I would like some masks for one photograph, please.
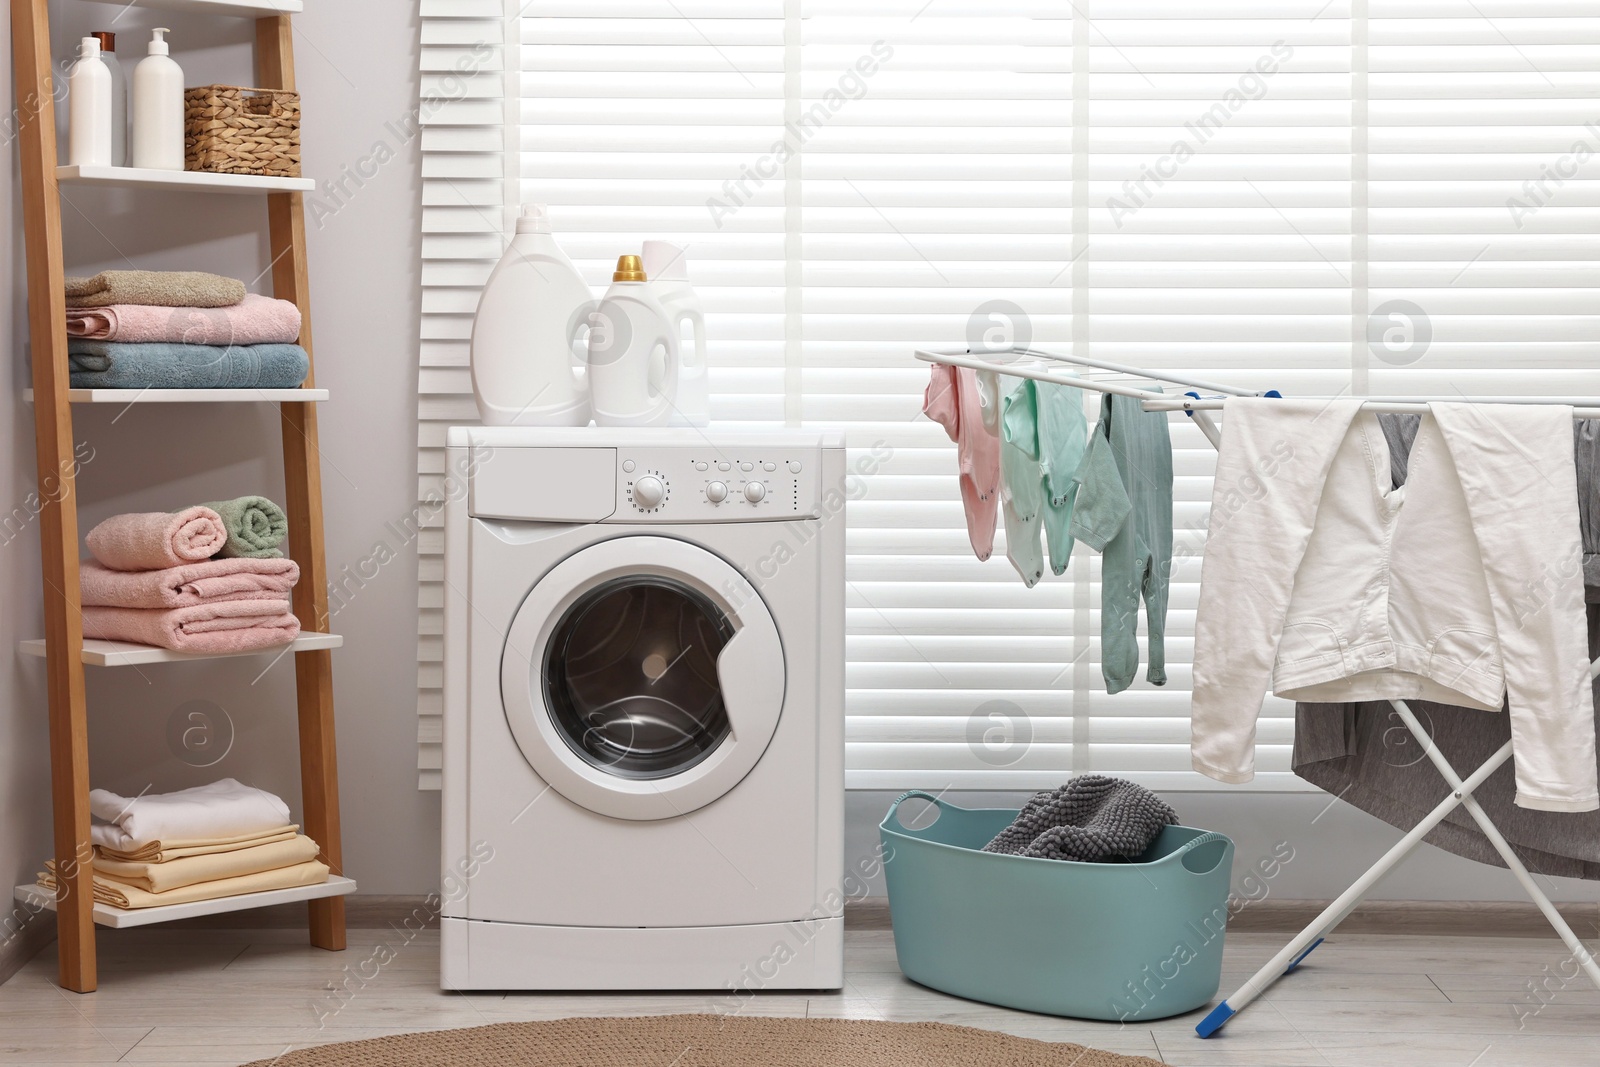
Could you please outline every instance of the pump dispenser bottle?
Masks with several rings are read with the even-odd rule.
[[[109,166],[113,164],[112,75],[101,57],[100,43],[94,36],[81,39],[79,58],[69,75],[68,90],[69,130],[68,164],[78,166]]]
[[[135,67],[132,87],[133,109],[133,133],[132,166],[139,168],[182,171],[185,166],[185,90],[182,69],[170,57],[165,28],[154,29],[148,56]]]

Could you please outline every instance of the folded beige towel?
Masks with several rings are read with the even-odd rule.
[[[204,839],[153,840],[131,849],[120,849],[96,843],[95,847],[96,855],[115,861],[160,863],[189,857],[211,855],[290,840],[296,836],[299,828],[295,823],[276,829],[235,836]],[[98,842],[97,830],[115,830],[115,827],[91,826],[91,834]]]
[[[242,281],[202,272],[161,272],[132,270],[128,271],[106,271],[89,278],[65,278],[66,303],[68,308],[104,307],[115,305],[138,305],[183,308],[211,308],[233,306],[243,302],[247,291]]]
[[[202,901],[280,889],[300,887],[325,883],[329,877],[329,868],[319,861],[312,860],[289,867],[195,884],[161,893],[152,893],[98,874],[94,878],[95,902],[122,909],[131,910]],[[38,875],[38,886],[52,892],[56,890],[53,860],[47,862],[47,870]]]
[[[249,847],[228,852],[203,855],[161,862],[135,861],[118,861],[97,855],[93,864],[96,874],[153,893],[162,893],[192,885],[275,870],[317,859],[320,847],[309,837],[297,835],[286,841]]]

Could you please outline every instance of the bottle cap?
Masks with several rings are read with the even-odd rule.
[[[531,233],[550,234],[551,230],[548,208],[545,204],[524,204],[521,208],[521,213],[516,225],[516,232],[520,234],[525,233]]]
[[[153,37],[149,47],[149,55],[168,55],[170,50],[169,45],[165,37],[171,30],[165,28],[158,28],[153,31]]]
[[[115,33],[104,31],[97,31],[90,35],[97,40],[103,53],[115,53]]]
[[[648,279],[642,263],[641,257],[637,255],[621,255],[618,260],[617,268],[613,276],[613,282],[644,282]]]
[[[686,252],[681,248],[670,242],[655,240],[646,240],[643,246],[643,261],[644,269],[650,278],[658,280],[688,280]]]
[[[81,39],[79,56],[82,58],[98,58],[101,54],[101,46],[99,41],[95,37],[89,36]]]

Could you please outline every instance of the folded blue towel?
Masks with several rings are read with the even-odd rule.
[[[311,364],[303,347],[291,344],[264,344],[221,347],[172,343],[125,343],[76,339],[68,342],[72,388],[163,389],[296,388],[306,379]]]

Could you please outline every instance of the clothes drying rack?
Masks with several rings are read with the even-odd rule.
[[[1534,879],[1501,832],[1474,797],[1475,790],[1514,757],[1510,740],[1464,779],[1434,745],[1431,736],[1403,699],[1388,702],[1453,791],[1232,995],[1220,1002],[1195,1028],[1201,1038],[1211,1037],[1282,977],[1294,971],[1323,940],[1358,907],[1377,882],[1411,853],[1458,806],[1465,809],[1566,945],[1583,971],[1600,988],[1600,965]],[[1276,396],[1127,365],[1019,346],[992,349],[949,351],[916,350],[921,361],[999,373],[1091,391],[1138,398],[1148,411],[1185,411],[1215,447],[1221,448],[1221,433],[1209,412],[1222,409],[1224,399],[1192,392],[1180,397],[1156,393],[1133,386],[1093,380],[1019,364],[1020,359],[1083,367],[1226,396]],[[1509,404],[1558,404],[1574,406],[1574,418],[1600,418],[1600,398],[1513,397],[1467,398],[1375,397],[1364,400],[1362,411],[1426,414],[1428,401]],[[1590,665],[1590,679],[1600,676],[1599,658]]]

